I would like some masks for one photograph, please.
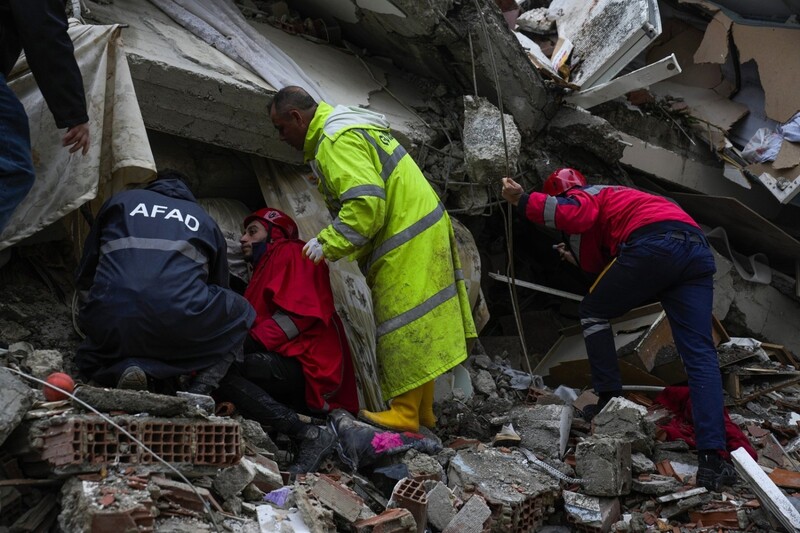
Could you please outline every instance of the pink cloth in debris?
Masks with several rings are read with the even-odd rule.
[[[665,407],[673,413],[674,417],[659,427],[666,432],[668,440],[683,440],[692,447],[696,447],[695,431],[692,420],[692,410],[688,386],[668,386],[655,399],[656,403]],[[722,456],[727,459],[730,451],[743,447],[754,460],[758,458],[757,454],[746,435],[741,430],[730,418],[727,409],[724,409],[724,417],[727,445],[727,451]]]
[[[376,454],[380,454],[403,445],[403,442],[399,434],[390,432],[386,432],[382,433],[376,433],[372,439],[371,444]]]

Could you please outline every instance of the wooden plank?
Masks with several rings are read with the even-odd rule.
[[[763,506],[767,508],[788,531],[800,531],[800,514],[784,494],[752,458],[745,449],[741,447],[731,453],[731,457],[738,473],[751,487]]]
[[[589,109],[595,106],[623,95],[635,90],[647,87],[681,73],[681,68],[674,53],[661,60],[607,82],[576,93],[565,98],[568,103],[579,106],[585,109]]]

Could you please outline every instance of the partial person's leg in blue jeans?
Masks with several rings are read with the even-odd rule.
[[[591,371],[593,388],[598,394],[620,392],[622,385],[613,333],[610,323],[610,319],[616,318],[654,298],[670,281],[669,272],[672,262],[669,251],[655,250],[637,243],[623,245],[618,256],[608,268],[600,275],[590,291],[584,298],[579,307],[579,315]]]
[[[688,379],[698,450],[726,450],[726,439],[724,425],[724,409],[721,378],[718,359],[712,336],[713,280],[715,269],[713,256],[706,245],[699,243],[686,243],[688,257],[681,282],[664,291],[661,296],[661,303],[668,317],[676,347],[682,358]]]
[[[32,161],[28,118],[22,105],[14,93],[7,85],[4,77],[0,73],[0,234],[5,229],[14,211],[30,190],[34,182],[35,173]]]

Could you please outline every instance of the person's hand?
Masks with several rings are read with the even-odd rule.
[[[515,206],[517,205],[522,194],[524,192],[522,186],[515,182],[512,178],[504,177],[502,180],[502,197]]]
[[[320,263],[324,257],[322,246],[319,242],[316,237],[308,241],[303,248],[303,252],[306,257],[311,260],[316,264]]]
[[[87,155],[90,143],[90,133],[88,122],[68,128],[67,132],[62,139],[62,146],[69,147],[69,152],[74,153],[80,149],[83,155]]]
[[[566,249],[566,245],[562,242],[553,246],[553,249],[556,250],[559,255],[561,261],[566,261],[570,263],[575,266],[578,266],[576,260],[574,256],[570,251]]]

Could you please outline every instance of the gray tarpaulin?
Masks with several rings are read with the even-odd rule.
[[[125,55],[121,45],[119,27],[74,24],[68,29],[75,48],[75,56],[83,76],[92,139],[88,155],[72,154],[60,144],[66,130],[58,130],[23,55],[9,75],[9,85],[21,100],[29,117],[33,158],[37,176],[33,188],[14,213],[8,225],[0,236],[0,250],[20,241],[61,218],[97,196],[102,200],[131,183],[146,181],[155,173],[155,166]]]
[[[316,100],[329,100],[320,87],[318,83],[305,74],[295,61],[250,25],[231,0],[149,0],[183,27],[229,57],[258,75],[277,89],[290,85],[302,86]]]

